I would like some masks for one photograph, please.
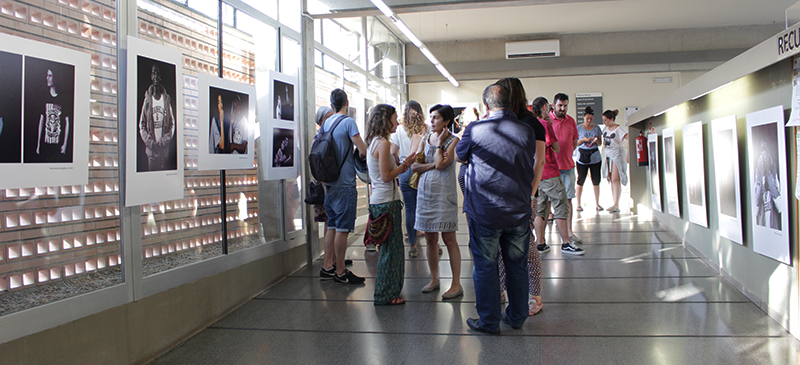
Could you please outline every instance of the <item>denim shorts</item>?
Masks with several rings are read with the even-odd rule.
[[[353,232],[355,225],[358,193],[356,187],[332,187],[328,186],[326,194],[324,207],[328,218],[328,229],[340,232]]]
[[[567,199],[572,199],[576,197],[576,179],[575,168],[567,170],[560,170],[562,182],[563,182],[566,192]]]

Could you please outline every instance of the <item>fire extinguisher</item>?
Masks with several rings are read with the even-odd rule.
[[[642,131],[640,130],[639,135],[636,139],[636,149],[638,165],[641,166],[647,166],[648,164],[647,138],[644,136]]]

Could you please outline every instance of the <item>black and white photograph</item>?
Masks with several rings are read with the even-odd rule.
[[[273,118],[277,120],[290,121],[294,121],[294,85],[277,79],[273,81],[273,104],[275,108]]]
[[[22,133],[22,55],[0,51],[0,80],[3,80],[2,96],[0,96],[0,163],[21,163]]]
[[[740,182],[738,138],[736,116],[733,115],[717,119],[711,121],[715,178],[720,236],[743,245],[742,235]]]
[[[679,191],[677,173],[677,165],[675,143],[675,130],[672,128],[663,129],[663,145],[664,167],[665,175],[664,180],[667,202],[667,213],[676,217],[681,218],[681,214],[679,200]]]
[[[0,33],[0,79],[3,83],[0,93],[0,159],[4,172],[0,177],[0,189],[41,187],[88,184],[89,167],[89,120],[91,56],[86,53]]]
[[[135,64],[137,69],[137,117],[138,130],[136,166],[138,172],[147,172],[171,170],[177,170],[177,142],[176,127],[177,123],[175,114],[176,106],[176,65],[143,56],[138,56]]]
[[[655,211],[662,212],[660,179],[658,151],[658,134],[652,133],[647,135],[648,143],[648,161],[651,202],[651,208]]]
[[[275,128],[273,131],[273,143],[272,168],[289,167],[294,167],[294,130],[288,129]]]
[[[183,128],[185,123],[183,117],[183,100],[184,77],[182,73],[182,55],[178,50],[155,44],[133,37],[128,37],[127,75],[128,79],[127,93],[126,154],[128,162],[126,173],[126,206],[133,206],[183,198],[184,150]]]
[[[24,144],[23,163],[73,163],[73,150],[75,121],[74,112],[75,67],[73,65],[26,56],[24,61],[25,65],[24,84],[25,89],[24,124]]]
[[[199,126],[198,137],[200,148],[198,152],[198,169],[203,170],[246,169],[253,168],[253,152],[254,144],[252,136],[252,124],[255,118],[255,106],[251,102],[255,97],[255,91],[253,86],[202,74],[199,76],[201,120],[208,121]]]
[[[688,196],[688,211],[689,221],[703,227],[708,227],[708,221],[706,205],[705,174],[705,159],[702,121],[692,123],[688,124],[683,127],[683,174]]]
[[[750,181],[750,191],[749,191],[754,242],[754,251],[775,259],[786,264],[790,264],[789,249],[789,239],[786,159],[785,148],[784,115],[782,106],[746,114],[749,151],[748,156],[748,162]]]

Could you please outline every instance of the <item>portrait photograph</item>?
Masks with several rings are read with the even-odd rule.
[[[679,202],[679,191],[677,173],[677,166],[675,146],[675,130],[672,128],[663,129],[663,143],[664,169],[665,173],[664,182],[667,200],[667,213],[676,217],[680,218],[681,214]]]
[[[290,121],[294,121],[294,84],[275,79],[277,80],[273,80],[273,104],[275,108],[273,118],[277,120]]]
[[[648,165],[650,181],[651,208],[655,211],[662,212],[660,180],[658,151],[658,135],[654,133],[647,135],[648,143]]]
[[[275,128],[273,131],[273,161],[272,166],[273,168],[288,167],[294,167],[294,130],[288,129]]]
[[[254,148],[253,133],[255,117],[255,87],[249,85],[208,75],[200,74],[198,78],[199,86],[199,110],[200,118],[203,122],[198,124],[198,170],[254,169]]]
[[[738,137],[736,115],[715,119],[711,123],[716,194],[720,236],[739,244],[743,244],[742,234],[740,180]]]
[[[0,163],[20,163],[22,154],[22,55],[0,51],[0,78],[3,82],[2,95],[0,95]]]
[[[24,146],[23,163],[73,163],[73,152],[75,121],[74,111],[75,99],[75,69],[73,65],[27,56],[24,61],[25,65],[24,85],[25,89],[24,124]]]
[[[784,114],[783,107],[779,106],[746,115],[749,153],[748,162],[750,181],[749,195],[751,211],[754,251],[788,264],[790,263],[789,251],[788,202],[785,144]]]
[[[147,172],[171,170],[177,170],[177,150],[178,142],[176,132],[177,119],[175,114],[177,102],[176,97],[176,65],[143,56],[138,56],[136,64],[137,74],[136,80],[137,90],[137,116],[136,120],[138,137],[137,142],[137,157],[136,162],[137,172]]]
[[[706,173],[702,122],[698,121],[693,123],[688,124],[683,127],[683,174],[685,181],[689,203],[687,207],[689,217],[689,221],[703,227],[708,227],[708,221],[706,205],[705,178]]]

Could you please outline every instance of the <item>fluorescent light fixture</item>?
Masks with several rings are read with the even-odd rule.
[[[733,81],[732,81],[725,84],[706,92],[699,95],[691,99],[691,100],[695,100],[700,98],[713,92],[723,88],[733,83]]]
[[[455,79],[444,67],[426,46],[422,42],[404,23],[391,9],[383,0],[371,0],[372,3],[386,16],[394,22],[396,26],[425,56],[431,63],[435,65],[438,71],[455,87],[459,87],[459,83]]]

